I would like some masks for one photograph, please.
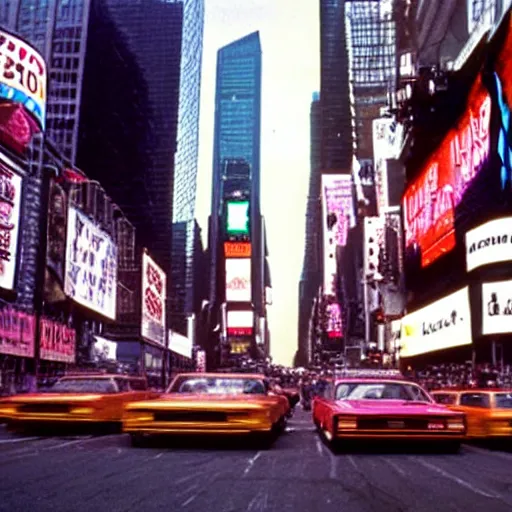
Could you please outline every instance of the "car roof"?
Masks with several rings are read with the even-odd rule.
[[[433,394],[440,393],[446,394],[449,393],[453,394],[462,393],[512,393],[512,388],[458,388],[456,389],[440,389],[432,391]]]
[[[92,378],[103,379],[119,378],[124,379],[134,379],[145,380],[145,377],[141,376],[134,376],[123,374],[106,374],[100,373],[102,374],[92,373],[79,373],[75,374],[68,374],[63,376],[60,380],[69,379],[88,379]]]
[[[175,377],[185,377],[189,378],[193,377],[198,378],[229,378],[252,379],[266,379],[266,376],[263,374],[235,373],[217,373],[213,372],[211,373],[207,372],[203,373],[195,372],[190,373],[180,373]]]
[[[343,383],[347,383],[384,384],[398,383],[401,384],[413,384],[421,387],[419,384],[413,381],[405,379],[390,378],[386,378],[370,377],[372,378],[364,377],[360,378],[350,377],[335,378],[335,384]]]

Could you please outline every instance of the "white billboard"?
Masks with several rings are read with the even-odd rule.
[[[78,303],[110,319],[116,319],[117,275],[117,248],[110,236],[93,223],[90,219],[74,207],[69,207],[68,217],[65,274],[65,294]]]
[[[323,223],[324,259],[324,295],[335,295],[336,291],[335,287],[337,270],[336,247],[342,247],[346,245],[349,228],[355,226],[355,217],[352,190],[352,176],[349,174],[342,174],[336,175],[324,174],[322,177],[322,201]]]
[[[13,290],[15,286],[16,265],[18,253],[18,244],[22,187],[22,178],[18,175],[2,164],[0,164],[0,288],[8,290]]]
[[[508,280],[482,284],[482,335],[508,333],[512,333],[512,280]]]
[[[142,260],[142,308],[141,331],[142,337],[160,345],[165,347],[166,321],[166,274],[153,260],[145,251]]]
[[[226,260],[226,302],[251,302],[252,293],[251,292],[251,258],[231,258]]]
[[[379,216],[389,205],[388,175],[387,164],[387,159],[397,159],[400,150],[401,138],[401,130],[395,120],[391,118],[381,118],[373,120],[372,126],[373,142],[374,164],[376,195]]]
[[[471,318],[468,286],[423,308],[403,317],[401,328],[401,357],[409,357],[434,351],[472,344]]]
[[[466,247],[466,266],[468,272],[485,265],[512,260],[512,217],[507,217],[490,221],[474,229],[467,232],[465,237]]]
[[[364,252],[363,256],[364,274],[365,277],[372,277],[378,280],[381,276],[379,272],[379,262],[380,254],[384,249],[385,217],[364,217],[364,237],[363,248]]]
[[[169,349],[173,352],[183,356],[187,358],[192,358],[193,347],[192,340],[185,336],[173,331],[169,330]]]
[[[254,323],[254,315],[253,311],[247,311],[227,311],[227,324],[228,330],[231,328],[252,328]]]

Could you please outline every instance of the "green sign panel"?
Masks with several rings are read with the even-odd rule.
[[[249,234],[249,201],[229,201],[227,204],[227,233],[233,235],[238,234],[242,235]]]

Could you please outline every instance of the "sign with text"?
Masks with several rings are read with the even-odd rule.
[[[466,245],[466,263],[467,271],[469,272],[479,267],[495,263],[508,261],[512,261],[512,217],[507,217],[490,221],[474,229],[467,232],[465,237]]]
[[[17,37],[0,29],[0,98],[17,103],[22,104],[28,112],[32,115],[43,130],[45,126],[47,83],[47,71],[44,59],[33,47]]]
[[[58,322],[45,318],[40,318],[40,358],[44,360],[54,361],[68,363],[75,363],[76,353],[76,330]]]
[[[482,284],[482,335],[512,333],[512,280],[508,280]]]
[[[251,258],[252,246],[250,242],[224,242],[224,253],[226,258]]]
[[[22,178],[18,175],[2,164],[0,164],[0,288],[8,290],[13,290],[15,285],[16,267],[18,252],[18,245],[22,189]]]
[[[450,130],[440,145],[434,152],[417,178],[408,186],[403,197],[403,212],[405,236],[405,243],[407,250],[418,254],[421,260],[421,266],[426,267],[455,247],[455,210],[462,200],[465,191],[488,159],[490,151],[491,98],[478,76],[469,96],[467,108],[455,127]]]
[[[21,312],[9,307],[0,310],[0,353],[4,354],[30,358],[34,357],[35,343],[35,319],[34,315]]]
[[[401,357],[408,357],[444,349],[472,344],[471,318],[468,286],[425,307],[407,315],[402,319],[401,330]]]
[[[171,330],[169,330],[169,350],[190,359],[192,358],[193,346],[192,341],[187,337]]]
[[[144,252],[142,262],[142,310],[141,333],[142,337],[163,346],[165,345],[166,337],[166,316],[165,312],[166,298],[166,274],[153,260],[147,253]]]
[[[77,303],[110,319],[116,319],[117,275],[117,248],[109,235],[97,226],[86,216],[76,208],[70,207],[68,213],[66,252],[65,293]]]
[[[232,259],[226,259],[226,302],[250,302],[252,297],[251,280],[251,258],[245,258],[243,259],[236,258]]]

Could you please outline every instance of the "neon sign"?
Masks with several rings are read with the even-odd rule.
[[[453,249],[456,244],[454,222],[455,209],[461,201],[466,190],[489,157],[490,149],[491,96],[484,88],[479,76],[469,96],[468,108],[455,127],[448,134],[429,160],[420,176],[408,187],[403,198],[406,244],[408,248],[413,247],[421,252],[421,267],[426,267],[442,255]]]

